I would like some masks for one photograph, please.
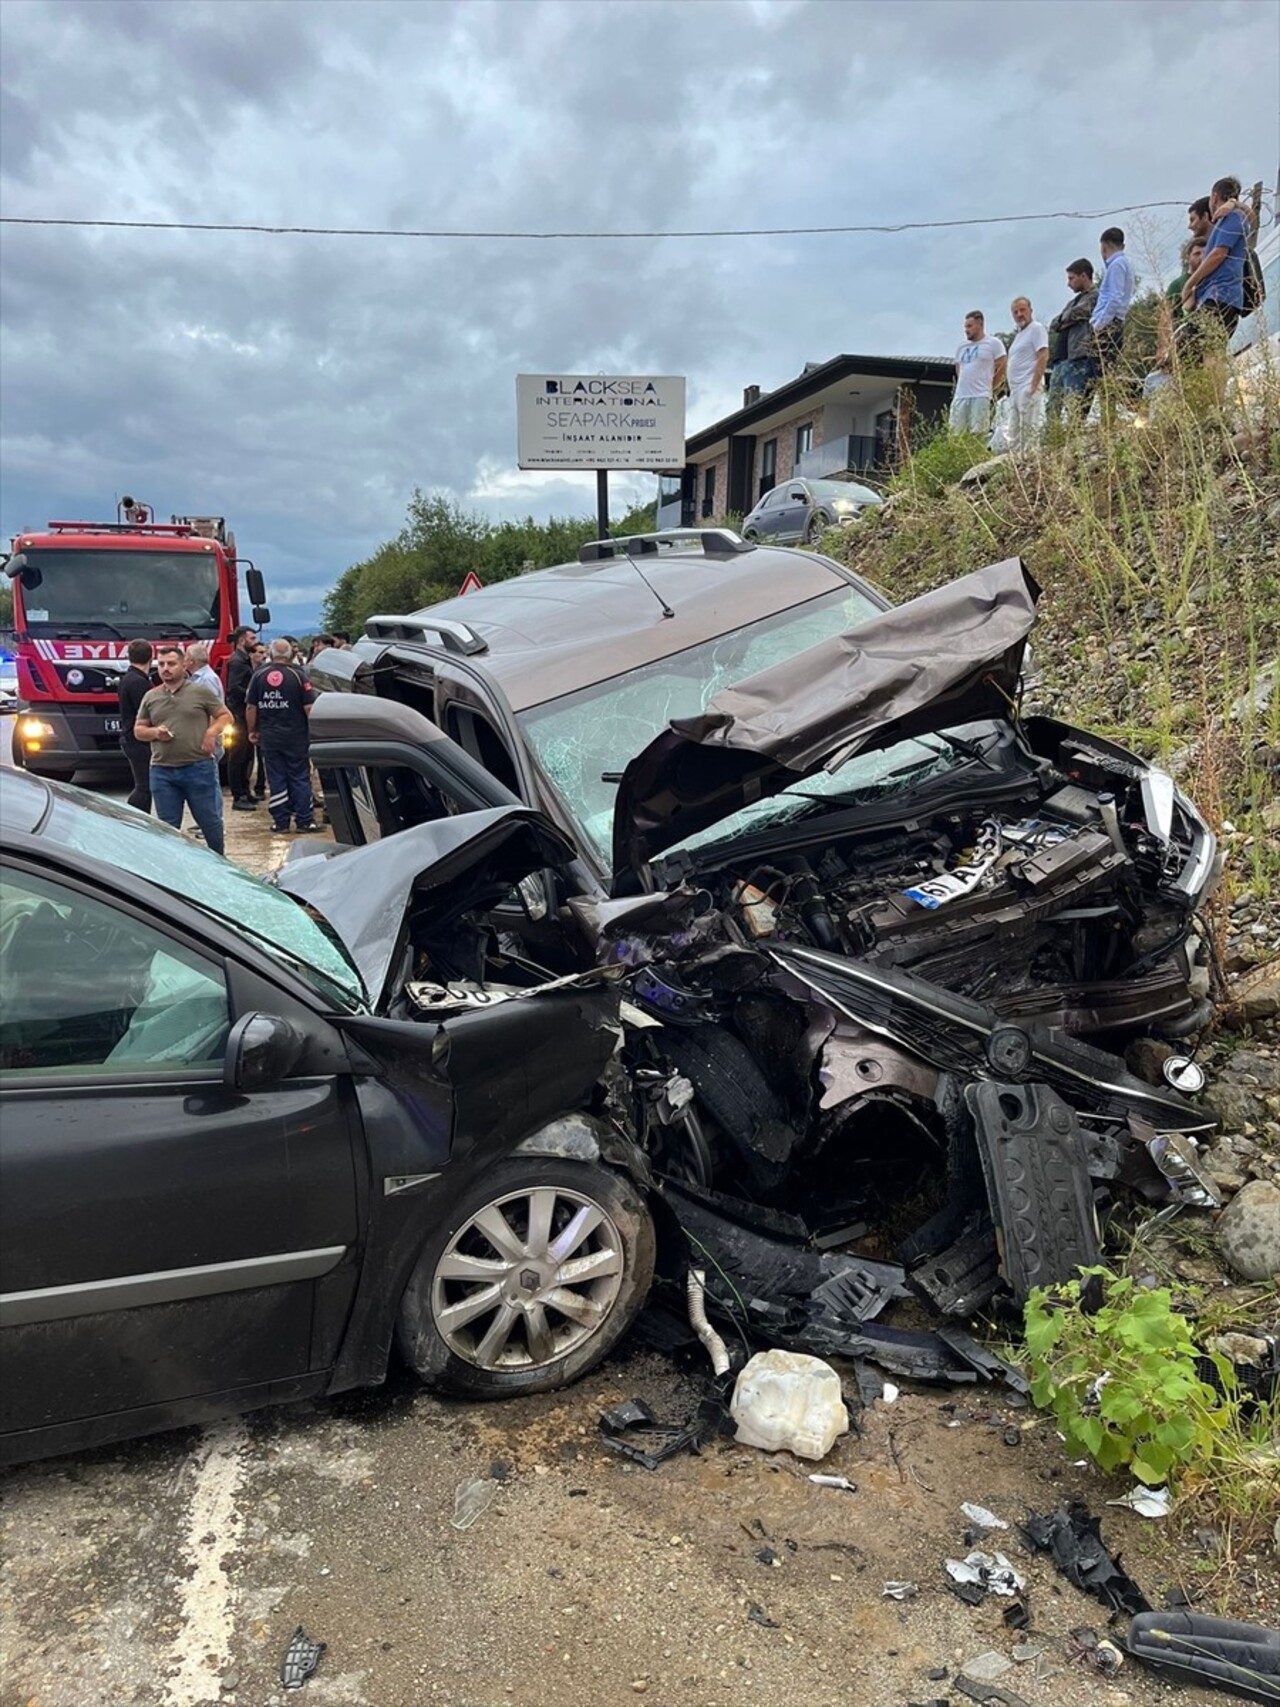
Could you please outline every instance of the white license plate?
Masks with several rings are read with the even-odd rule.
[[[104,730],[108,733],[120,733],[121,726],[119,718],[113,718],[109,717],[104,719]]]

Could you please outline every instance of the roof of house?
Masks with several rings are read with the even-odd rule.
[[[753,425],[777,415],[782,409],[801,408],[811,397],[846,379],[855,376],[952,384],[955,366],[951,357],[891,357],[842,354],[812,365],[795,378],[717,422],[688,437],[687,454],[694,455],[726,437],[749,431]]]

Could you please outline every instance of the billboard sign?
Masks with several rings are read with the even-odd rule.
[[[517,375],[518,466],[522,469],[600,470],[650,470],[683,469],[685,462],[685,378],[669,376],[538,375]]]

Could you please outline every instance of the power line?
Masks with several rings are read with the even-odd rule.
[[[0,224],[12,225],[101,229],[151,230],[336,237],[459,240],[544,241],[673,240],[900,233],[1057,220],[1099,220],[1132,213],[1186,207],[1184,198],[1095,210],[1065,210],[941,220],[826,226],[656,231],[479,231],[436,229],[370,228],[341,228],[225,222],[55,218],[26,216],[1,216]]]

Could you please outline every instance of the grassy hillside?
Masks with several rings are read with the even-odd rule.
[[[1020,555],[1044,588],[1033,646],[1039,678],[1035,702],[1095,728],[1171,768],[1215,823],[1235,826],[1228,880],[1273,905],[1280,901],[1280,695],[1275,682],[1280,651],[1280,407],[1247,436],[1234,433],[1206,395],[1169,398],[1147,424],[1081,427],[1036,457],[1005,458],[980,482],[957,484],[957,441],[936,440],[904,467],[888,506],[825,544],[899,602],[984,563]],[[970,456],[959,446],[960,465],[986,453],[970,440]]]

